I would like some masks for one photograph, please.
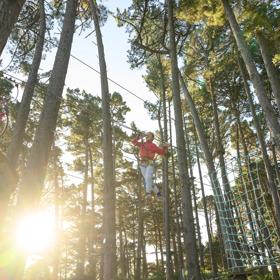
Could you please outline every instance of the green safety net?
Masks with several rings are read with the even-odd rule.
[[[272,213],[272,204],[266,177],[263,163],[260,157],[255,156],[241,159],[234,158],[226,162],[224,170],[219,165],[215,174],[211,174],[211,183],[220,223],[223,240],[223,244],[225,249],[229,270],[235,271],[260,267],[268,267],[277,266],[280,262],[280,240]]]

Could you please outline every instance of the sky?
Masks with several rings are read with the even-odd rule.
[[[119,28],[115,19],[110,14],[106,23],[101,28],[106,61],[108,78],[119,84],[134,94],[145,100],[152,102],[156,102],[156,97],[148,90],[142,77],[145,73],[145,69],[130,69],[127,56],[127,52],[130,47],[128,41],[128,35],[125,31],[125,28]],[[70,58],[65,84],[65,90],[67,87],[74,88],[78,88],[94,95],[101,96],[100,75],[88,67],[79,62],[75,58],[71,57]],[[119,92],[127,103],[128,107],[131,108],[131,112],[127,113],[126,117],[127,125],[134,121],[139,128],[144,131],[150,130],[155,131],[158,127],[157,122],[150,119],[142,101],[115,84],[109,81],[109,90],[111,94],[115,91]],[[89,29],[81,34],[75,34],[72,47],[71,54],[89,65],[93,68],[99,71],[98,54],[95,35],[93,29]],[[132,1],[124,0],[103,0],[102,2],[111,12],[115,12],[118,7],[121,11],[129,6]],[[56,48],[53,48],[51,53],[45,53],[45,56],[40,65],[40,73],[45,72],[52,69],[56,51]],[[6,48],[2,57],[3,61],[0,70],[5,68],[11,60]],[[28,79],[19,74],[12,74],[24,80]],[[130,134],[132,132],[126,131]],[[87,37],[91,32],[92,34]]]
[[[101,29],[107,67],[108,77],[114,81],[143,99],[155,102],[156,98],[154,96],[145,85],[142,75],[146,72],[144,69],[139,70],[130,68],[127,57],[127,51],[130,47],[128,41],[128,35],[123,28],[117,27],[117,22],[110,14],[107,21]],[[100,75],[71,57],[70,60],[66,79],[65,83],[66,87],[83,89],[91,94],[101,96]],[[109,90],[111,93],[115,91],[119,92],[132,110],[126,115],[127,125],[134,121],[139,128],[144,131],[157,129],[157,122],[150,120],[146,109],[144,109],[143,102],[128,92],[109,81]],[[90,65],[95,69],[99,71],[98,54],[96,43],[95,33],[86,38],[85,37],[93,31],[89,29],[81,35],[75,35],[73,42],[71,54]],[[102,2],[110,11],[115,12],[117,7],[121,10],[128,7],[131,1],[121,0],[110,0]],[[54,56],[50,57],[42,63],[41,68],[51,69]],[[128,131],[129,135],[132,132]]]

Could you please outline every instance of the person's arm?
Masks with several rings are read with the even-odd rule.
[[[131,143],[135,146],[136,146],[140,147],[141,145],[141,141],[139,141],[140,137],[139,135],[137,136],[131,140]]]
[[[153,143],[152,150],[154,152],[158,154],[163,156],[164,155],[168,152],[167,151],[169,144],[163,144],[162,147],[160,147]]]

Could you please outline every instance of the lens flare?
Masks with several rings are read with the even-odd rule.
[[[52,247],[54,243],[55,239],[55,233],[54,218],[52,214],[46,211],[44,212],[40,212],[35,214],[31,214],[25,217],[19,221],[16,230],[15,235],[16,243],[18,248],[25,251],[27,253],[31,254],[42,253],[46,251]]]

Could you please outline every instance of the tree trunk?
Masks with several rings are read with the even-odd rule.
[[[140,280],[144,279],[148,279],[148,268],[147,264],[146,249],[146,244],[145,237],[143,237],[143,241],[142,252],[143,260],[142,267],[143,265],[142,272],[143,270],[142,279]]]
[[[249,87],[247,83],[245,67],[244,67],[241,60],[239,59],[238,64],[239,62],[239,67],[242,77],[244,85],[244,87],[249,103],[251,113],[252,113],[254,125],[256,129],[258,139],[260,144],[265,167],[269,186],[270,194],[271,192],[274,207],[275,211],[276,220],[276,224],[278,229],[278,233],[280,234],[280,202],[276,184],[275,183],[274,179],[273,170],[267,153],[266,146],[263,135],[262,130],[258,121],[252,96],[251,95]]]
[[[95,205],[95,194],[94,175],[93,164],[92,151],[90,147],[89,148],[89,157],[90,167],[91,195],[91,217],[90,230],[90,234],[89,241],[90,239],[89,250],[89,254],[90,274],[91,280],[96,280],[97,273],[96,270],[97,259],[96,254],[96,233],[95,226],[96,222]]]
[[[39,0],[40,8],[40,25],[39,32],[37,38],[37,42],[33,59],[27,82],[24,90],[19,110],[17,114],[16,123],[13,133],[12,139],[10,144],[8,148],[7,157],[9,161],[14,167],[16,169],[18,158],[21,151],[22,144],[28,117],[30,111],[30,107],[32,99],[34,93],[34,89],[37,81],[38,72],[41,61],[44,43],[46,28],[45,17],[44,0]]]
[[[0,3],[0,57],[9,37],[15,24],[17,20],[21,10],[26,0],[2,0]]]
[[[280,173],[278,163],[275,147],[275,146],[272,142],[271,145],[271,151],[273,156],[274,168],[277,178],[277,182],[278,180],[277,184],[279,187],[280,183]],[[278,194],[280,195],[279,191]]]
[[[87,205],[88,182],[88,173],[89,167],[88,163],[89,159],[89,149],[88,138],[86,138],[85,141],[85,164],[84,177],[84,181],[82,189],[82,197],[81,214],[79,220],[79,230],[80,232],[79,237],[78,254],[76,271],[76,275],[77,279],[81,279],[84,278],[85,261],[86,241],[86,233],[87,223],[86,225],[87,218],[86,220],[87,215],[86,211]]]
[[[218,240],[220,240],[220,252],[224,270],[228,270],[229,269],[228,262],[225,250],[225,244],[222,231],[222,227],[221,224],[217,207],[216,203],[214,206],[215,215],[216,219],[217,231]],[[210,216],[210,225],[212,225],[211,220],[211,213]],[[213,230],[211,227],[211,233],[213,237]],[[221,241],[222,240],[224,241]]]
[[[137,251],[136,256],[137,260],[136,261],[135,280],[141,280],[141,256],[143,244],[144,226],[143,208],[142,195],[142,187],[141,176],[140,171],[139,171],[137,183],[138,189],[137,187],[138,197],[138,205],[137,209],[138,215],[138,227],[137,246]]]
[[[132,259],[131,261],[128,243],[127,233],[126,229],[124,229],[125,245],[125,250],[126,260],[126,264],[127,278],[130,279],[132,278],[131,267],[130,263],[134,261]],[[134,249],[133,251],[135,251]]]
[[[184,133],[183,124],[181,104],[178,70],[177,54],[176,50],[173,7],[174,5],[174,0],[167,0],[168,8],[168,22],[170,46],[170,51],[172,75],[172,88],[174,108],[177,150],[178,148],[178,163],[180,182],[182,187],[183,201],[183,215],[184,223],[185,245],[188,275],[190,279],[200,280],[201,278],[196,247],[194,221],[192,209],[192,201],[190,187],[190,181],[187,166],[187,157],[185,147]]]
[[[212,236],[211,232],[210,225],[208,217],[208,209],[207,209],[205,193],[202,174],[201,168],[199,155],[196,138],[196,133],[195,135],[195,144],[197,163],[198,167],[198,171],[200,182],[201,189],[202,195],[203,206],[205,217],[206,225],[208,240],[211,263],[211,267],[213,276],[215,278],[217,275],[218,270],[217,265],[216,259],[214,255],[213,244]]]
[[[173,276],[170,247],[170,214],[169,191],[168,168],[168,158],[165,156],[163,159],[163,207],[164,233],[166,248],[166,280],[171,280]],[[167,118],[166,89],[163,70],[162,65],[160,58],[159,59],[160,71],[160,75],[161,79],[160,80],[161,86],[162,100],[163,126],[163,137],[162,142],[167,143],[168,141],[168,135]]]
[[[278,112],[280,112],[280,82],[279,73],[275,67],[272,61],[272,56],[269,44],[270,44],[270,41],[263,35],[261,31],[257,31],[256,34],[256,38],[260,48],[268,78],[270,82],[271,86],[274,96],[278,109]]]
[[[195,181],[194,183],[195,178],[193,172],[192,161],[192,157],[190,147],[190,140],[188,135],[188,131],[186,123],[184,118],[184,124],[186,133],[185,134],[186,143],[188,156],[190,174],[191,182],[191,188],[193,199],[193,205],[195,216],[196,231],[197,235],[197,239],[199,254],[200,265],[203,270],[205,267],[204,258],[203,247],[201,237],[200,223],[199,220],[197,202],[196,192],[195,185]]]
[[[173,149],[171,149],[171,156],[172,172],[172,176],[174,192],[174,199],[175,217],[176,233],[178,248],[178,272],[179,270],[180,274],[184,267],[183,260],[182,244],[181,239],[181,234],[180,217],[178,209],[179,209],[178,195],[177,191],[177,187],[175,169],[175,162]],[[168,102],[169,120],[169,127],[170,143],[171,148],[172,146],[172,127],[171,110],[171,106],[170,102]]]
[[[50,149],[53,141],[59,109],[62,98],[61,98],[64,86],[66,74],[68,66],[74,32],[76,11],[78,0],[69,0],[67,3],[64,21],[60,41],[56,55],[52,73],[39,123],[31,150],[31,153],[22,180],[21,187],[19,191],[18,199],[19,213],[24,214],[21,210],[31,208],[39,201],[45,177],[48,161]],[[16,273],[20,279],[23,268],[18,263]]]
[[[239,173],[240,181],[241,193],[245,194],[244,198],[246,214],[247,214],[250,231],[254,244],[251,246],[254,252],[258,253],[258,249],[256,245],[258,241],[258,238],[256,229],[254,221],[254,216],[256,215],[252,215],[251,210],[252,209],[253,209],[254,205],[251,205],[250,200],[251,202],[250,197],[247,190],[248,190],[248,185],[247,187],[246,181],[244,177],[242,167],[239,143],[239,134],[241,137],[241,141],[243,146],[244,152],[246,159],[245,162],[247,163],[248,159],[247,158],[248,157],[247,148],[245,144],[245,140],[243,132],[241,128],[241,126],[239,112],[236,107],[236,105],[232,99],[232,104],[234,108],[234,114],[237,120],[236,131],[236,143],[237,157]],[[258,254],[257,253],[255,256],[259,265],[261,263]],[[249,187],[251,187],[251,191],[254,187],[254,185],[250,184],[251,182],[249,177],[248,183],[249,181]],[[239,132],[240,129],[240,134]]]
[[[155,238],[155,250],[156,266],[156,271],[159,271],[159,265],[158,250],[158,237],[156,227],[154,232]]]
[[[227,219],[232,222],[228,213],[229,209],[229,206],[225,200],[219,182],[215,168],[213,159],[211,154],[209,148],[206,138],[205,132],[203,126],[192,98],[189,92],[182,76],[180,72],[180,79],[185,98],[191,112],[200,143],[202,149],[204,154],[209,175],[211,179],[211,183],[216,203],[218,203],[219,207],[219,214],[223,215],[223,219]],[[228,228],[222,223],[222,230],[224,239],[225,238],[229,240],[224,240],[225,248],[229,258],[232,259],[233,257],[236,261],[238,267],[242,267],[241,261],[236,250],[232,250],[231,245],[232,247],[232,242],[235,242],[236,235],[230,233]],[[230,226],[230,231],[235,231],[234,226],[232,223]]]
[[[54,159],[54,198],[55,218],[55,232],[56,240],[54,248],[53,266],[52,279],[52,280],[56,280],[58,279],[59,267],[60,245],[60,200],[61,198],[60,193],[60,189],[58,179],[58,165],[57,167],[58,158],[57,149],[54,145],[53,149],[54,155],[53,161]]]
[[[45,28],[46,30],[45,22],[45,18],[44,1],[40,0],[40,28],[38,38],[32,63],[28,78],[23,94],[19,110],[17,114],[16,122],[11,142],[8,148],[7,157],[8,162],[16,173],[18,157],[21,150],[24,134],[25,129],[30,109],[30,106],[33,95],[35,85],[37,80],[37,76],[42,54],[44,42]],[[13,184],[7,185],[4,180],[0,180],[0,189],[4,191],[4,195],[0,195],[0,203],[1,207],[0,216],[0,222],[4,218],[8,204],[10,196],[15,190],[16,186],[16,182]]]
[[[159,247],[160,253],[161,259],[160,257],[161,267],[161,272],[165,273],[164,272],[164,257],[163,246],[162,233],[160,228],[156,223],[156,219],[158,218],[154,217],[155,223],[157,225],[156,228],[158,232],[159,242]]]
[[[38,127],[35,136],[30,155],[19,192],[19,206],[29,206],[37,202],[40,196],[46,172],[50,149],[54,138],[54,134],[60,105],[69,61],[75,24],[75,19],[77,4],[77,0],[69,0],[67,3],[64,21],[60,40],[47,92]]]
[[[91,0],[89,1],[93,19],[95,28],[97,44],[98,48],[99,62],[101,77],[102,107],[103,129],[103,150],[104,172],[104,217],[103,215],[104,228],[104,280],[112,280],[116,279],[117,272],[116,267],[116,238],[115,215],[115,186],[113,176],[113,168],[112,133],[110,107],[110,98],[108,84],[107,72],[102,37],[99,24],[97,5],[95,1]]]
[[[245,39],[244,39],[239,26],[237,22],[234,14],[227,0],[222,0],[226,16],[228,20],[232,30],[233,34],[241,55],[244,61],[251,80],[253,84],[254,88],[260,104],[262,106],[267,123],[272,133],[274,141],[277,146],[278,151],[280,151],[280,127],[279,123],[277,119],[277,115],[268,98],[266,94],[264,86],[252,57],[250,53],[247,45]]]
[[[122,214],[120,210],[119,211],[119,254],[120,272],[120,279],[124,279],[123,280],[127,279],[126,263],[125,254],[124,242],[123,231],[123,225]]]
[[[230,220],[228,221],[229,225],[228,226],[230,233],[229,237],[231,242],[236,242],[236,246],[239,251],[241,249],[238,242],[237,237],[237,230],[236,226],[233,221],[236,220],[240,221],[240,218],[236,208],[235,201],[233,197],[227,172],[226,167],[224,156],[225,151],[224,150],[220,129],[217,101],[216,100],[216,95],[214,91],[212,77],[209,80],[209,88],[212,101],[213,114],[214,118],[214,126],[216,138],[217,149],[219,161],[221,172],[222,181],[224,192],[226,207],[226,211],[225,216]],[[230,248],[229,253],[232,254],[231,259],[229,263],[230,266],[236,266],[241,267],[242,265],[241,256],[238,250],[231,250],[235,248]],[[234,217],[233,209],[238,214]]]

